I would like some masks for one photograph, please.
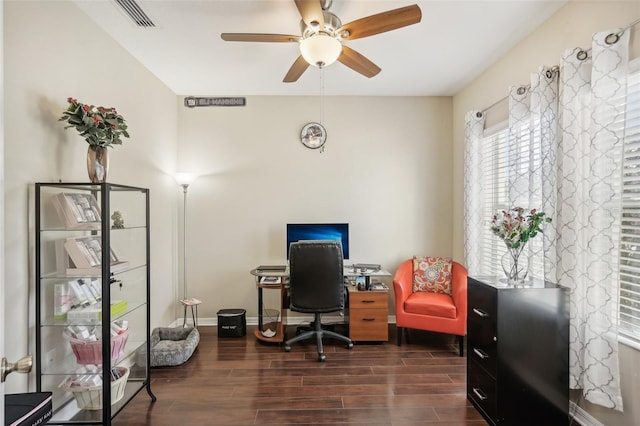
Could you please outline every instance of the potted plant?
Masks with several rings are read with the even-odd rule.
[[[112,107],[108,108],[80,103],[76,98],[67,98],[68,106],[58,121],[67,121],[65,128],[75,128],[88,144],[87,165],[89,176],[92,183],[97,183],[106,181],[108,170],[108,157],[107,148],[116,145],[122,144],[122,137],[128,138],[127,125],[123,117]]]

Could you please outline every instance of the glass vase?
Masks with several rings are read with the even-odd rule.
[[[89,178],[92,183],[97,183],[106,182],[109,168],[109,164],[108,151],[107,147],[104,147],[96,145],[89,145],[87,155],[87,169]]]
[[[529,259],[527,255],[522,255],[525,246],[521,246],[517,248],[507,248],[507,253],[504,254],[501,262],[502,268],[506,276],[507,283],[513,285],[523,284],[527,276],[529,267]]]

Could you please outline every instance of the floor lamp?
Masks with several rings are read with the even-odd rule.
[[[174,176],[176,181],[183,189],[183,297],[180,301],[184,308],[183,323],[183,327],[186,327],[187,315],[187,308],[191,307],[191,313],[194,326],[197,328],[197,306],[203,302],[195,298],[189,298],[187,288],[187,194],[189,185],[198,177],[196,174],[190,173],[178,173]]]

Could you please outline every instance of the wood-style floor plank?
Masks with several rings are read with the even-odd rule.
[[[245,338],[217,338],[217,327],[200,327],[201,341],[193,357],[181,366],[154,368],[151,373],[151,387],[158,399],[154,404],[143,390],[114,418],[113,425],[189,426],[194,425],[261,425],[314,424],[353,425],[360,424],[398,426],[483,426],[487,424],[466,398],[466,358],[458,356],[457,343],[452,336],[410,330],[410,340],[398,348],[394,326],[389,326],[389,341],[385,343],[357,343],[351,351],[341,342],[325,340],[326,363],[318,363],[315,341],[295,343],[288,354],[282,346],[259,343],[253,336],[253,327],[249,326]],[[294,327],[287,331],[293,336]]]

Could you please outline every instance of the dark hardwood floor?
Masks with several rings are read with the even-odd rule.
[[[294,344],[291,352],[286,353],[282,346],[258,343],[253,335],[254,327],[249,326],[245,338],[217,338],[217,327],[200,327],[201,337],[200,345],[190,360],[178,367],[152,369],[152,389],[158,400],[153,404],[144,389],[114,418],[113,425],[219,425],[356,424],[395,425],[483,425],[487,424],[466,399],[466,358],[459,357],[455,337],[410,330],[410,344],[396,345],[395,326],[390,325],[389,341],[385,343],[356,343],[351,351],[341,343],[325,339],[326,363],[317,362],[315,341]],[[288,336],[294,335],[294,330],[289,328]]]

